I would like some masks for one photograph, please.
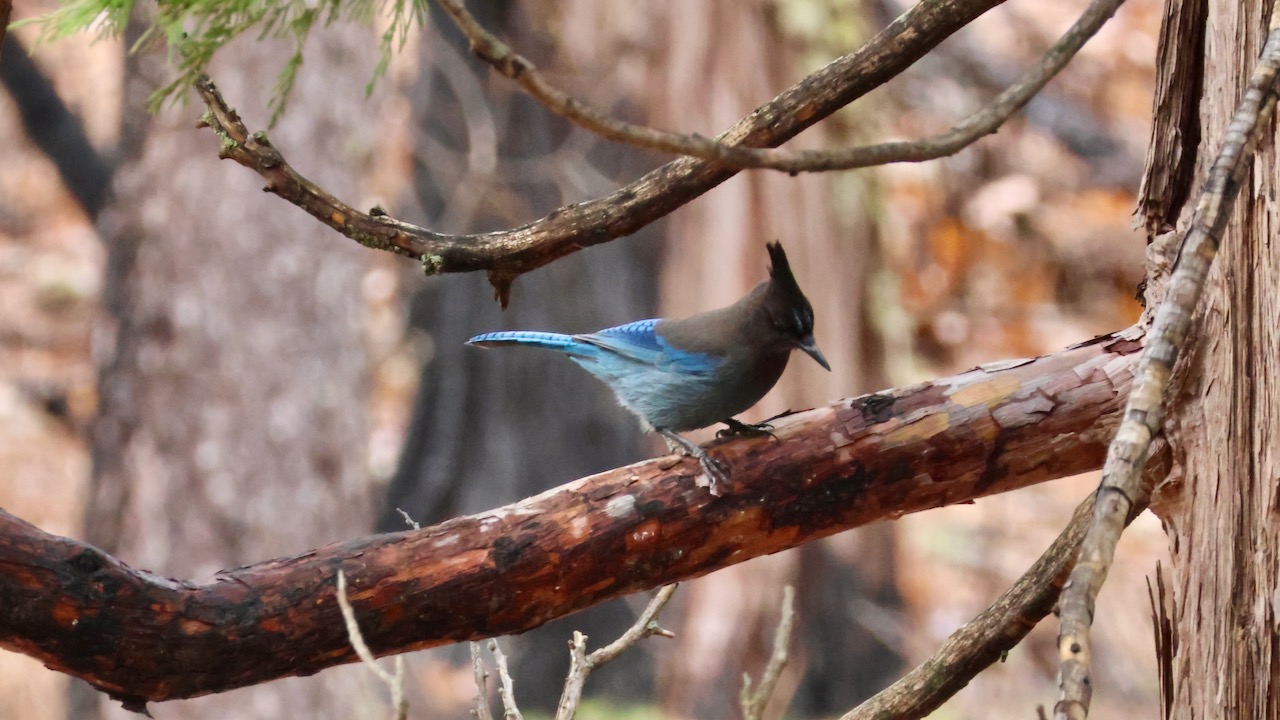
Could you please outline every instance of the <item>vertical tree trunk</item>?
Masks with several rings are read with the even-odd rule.
[[[1199,311],[1195,345],[1184,356],[1186,383],[1170,414],[1170,436],[1180,454],[1183,482],[1158,498],[1157,509],[1169,532],[1174,568],[1172,620],[1177,641],[1172,661],[1172,718],[1280,718],[1280,528],[1280,439],[1276,431],[1280,406],[1280,336],[1274,318],[1280,303],[1280,260],[1274,240],[1280,230],[1280,207],[1276,203],[1278,171],[1274,125],[1268,130],[1238,200]],[[1202,95],[1188,100],[1197,104],[1205,140],[1195,164],[1199,188],[1263,43],[1270,3],[1248,0],[1238,3],[1207,3],[1208,24],[1188,23],[1162,37],[1164,60],[1176,60],[1175,46],[1196,47],[1195,34],[1205,32]],[[1155,135],[1180,128],[1177,106],[1157,106]],[[1200,56],[1179,60],[1190,71],[1181,79],[1194,88]],[[1170,15],[1205,10],[1169,3]]]
[[[85,533],[88,540],[135,565],[177,577],[200,577],[238,564],[302,550],[366,532],[371,511],[366,464],[368,363],[363,334],[361,286],[368,252],[258,189],[261,181],[237,165],[217,160],[217,138],[194,126],[199,110],[188,104],[139,121],[116,181],[114,202],[103,216],[102,231],[110,250],[106,297],[113,327],[103,334],[100,413],[92,432],[93,470]],[[340,197],[358,198],[360,169],[376,139],[376,111],[361,99],[376,57],[373,34],[346,30],[321,33],[307,48],[307,60],[276,134],[303,171]],[[176,704],[163,710],[165,717],[350,718],[385,701],[368,691],[363,668],[352,667],[305,679],[296,679]],[[275,74],[287,57],[282,45],[249,38],[224,50],[210,72],[241,112],[262,126]],[[104,698],[81,683],[72,691],[71,719],[124,715]],[[127,113],[137,112],[146,96],[137,71],[128,81]]]

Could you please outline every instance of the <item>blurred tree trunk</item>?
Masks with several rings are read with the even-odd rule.
[[[1171,436],[1181,455],[1182,485],[1160,497],[1157,509],[1169,534],[1174,567],[1172,620],[1176,642],[1172,665],[1172,718],[1280,718],[1280,482],[1280,441],[1275,430],[1280,422],[1280,337],[1274,315],[1280,304],[1280,261],[1275,242],[1280,223],[1279,170],[1274,122],[1267,128],[1231,219],[1199,312],[1195,346],[1186,351],[1183,371],[1188,380],[1171,413]],[[1181,33],[1163,37],[1162,58],[1175,44],[1194,49],[1196,33],[1206,33],[1202,56],[1183,54],[1178,60],[1195,69],[1203,62],[1204,82],[1197,88],[1195,70],[1177,79],[1190,88],[1191,118],[1198,117],[1205,141],[1196,160],[1196,189],[1201,185],[1265,39],[1269,3],[1247,0],[1241,3],[1207,4],[1207,23],[1184,26]],[[1153,138],[1171,130],[1187,133],[1178,116],[1159,106]],[[1188,9],[1171,2],[1166,12],[1179,13]],[[1194,145],[1181,150],[1195,154]]]
[[[178,578],[199,577],[247,562],[299,551],[366,532],[371,512],[366,464],[368,362],[364,339],[361,283],[369,253],[259,189],[262,181],[235,164],[217,160],[217,138],[194,126],[200,110],[189,104],[149,118],[141,114],[146,94],[162,75],[154,55],[135,60],[127,80],[125,155],[100,229],[110,249],[105,294],[112,325],[100,334],[100,411],[92,432],[93,468],[85,531],[86,539],[134,565]],[[360,101],[377,56],[374,35],[346,29],[321,33],[307,46],[307,60],[290,100],[290,110],[273,133],[308,175],[342,198],[359,198],[359,176],[376,139],[376,109]],[[384,708],[360,667],[349,667],[314,678],[290,680],[166,706],[162,716],[176,718],[348,718]],[[227,96],[257,126],[264,124],[273,75],[287,59],[286,47],[252,38],[224,50],[210,72]],[[73,687],[69,718],[134,717],[79,682]]]
[[[677,634],[677,641],[660,646],[661,705],[678,717],[720,718],[737,717],[736,699],[744,670],[758,676],[768,656],[783,585],[797,584],[799,621],[792,662],[778,692],[776,708],[806,715],[828,715],[845,710],[894,678],[900,664],[895,617],[901,604],[895,584],[894,526],[884,524],[736,566],[691,583],[677,596],[666,622]],[[793,178],[779,173],[747,171],[672,216],[662,275],[661,315],[675,317],[729,304],[766,276],[765,242],[780,239],[815,310],[817,340],[835,370],[831,374],[797,353],[778,387],[746,417],[756,420],[882,386],[863,303],[875,251],[874,229],[863,213],[867,175],[809,175]],[[774,5],[763,0],[696,3],[654,2],[604,9],[587,0],[569,3],[563,10],[565,40],[561,45],[584,78],[576,87],[595,87],[596,102],[613,93],[638,99],[653,112],[648,122],[664,128],[715,135],[801,75],[796,43],[780,30]],[[818,147],[834,142],[821,126],[798,138],[796,147]],[[590,77],[608,77],[620,83],[590,83]]]
[[[642,459],[646,450],[638,420],[618,406],[608,389],[559,354],[516,349],[484,350],[464,345],[467,338],[488,330],[523,328],[580,333],[653,315],[660,224],[627,238],[570,256],[518,279],[509,309],[501,311],[483,274],[452,277],[413,281],[410,326],[427,352],[406,441],[377,523],[379,530],[403,530],[402,509],[422,525],[495,507],[580,477]],[[412,105],[416,210],[404,213],[407,219],[449,232],[475,232],[515,226],[567,204],[598,196],[659,163],[637,151],[600,141],[553,116],[469,54],[467,43],[433,3]],[[569,666],[566,643],[576,628],[589,636],[593,644],[609,642],[633,622],[638,610],[616,601],[501,642],[511,659],[520,709],[553,711]],[[559,10],[526,16],[514,2],[489,2],[471,6],[480,21],[540,65],[554,66],[543,30]],[[587,692],[637,702],[651,696],[653,672],[644,652],[632,652],[593,675]],[[442,693],[429,684],[412,702],[424,716],[467,717],[473,692]],[[465,646],[428,652],[413,661],[418,675],[458,672],[470,678],[470,657]]]

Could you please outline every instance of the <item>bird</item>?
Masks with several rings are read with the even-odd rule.
[[[585,334],[566,334],[525,330],[490,332],[472,337],[466,344],[486,348],[511,345],[522,345],[559,351],[610,387],[623,407],[637,415],[645,429],[662,435],[671,451],[681,450],[698,460],[708,476],[711,494],[718,495],[728,482],[728,469],[699,446],[678,433],[725,423],[730,434],[768,432],[768,424],[745,424],[733,418],[756,404],[779,381],[793,350],[803,351],[828,371],[832,369],[813,338],[814,318],[812,306],[799,287],[780,241],[766,244],[771,263],[769,276],[732,305],[680,319],[645,319]]]

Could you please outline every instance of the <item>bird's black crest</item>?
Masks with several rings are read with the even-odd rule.
[[[766,244],[771,260],[770,275],[775,289],[774,302],[780,302],[779,315],[791,315],[786,323],[790,332],[798,337],[811,333],[813,325],[813,313],[809,302],[800,288],[792,272],[788,259],[779,241]]]
[[[771,261],[770,275],[774,282],[785,294],[804,300],[804,296],[792,272],[787,256],[780,242],[773,242],[766,245]]]

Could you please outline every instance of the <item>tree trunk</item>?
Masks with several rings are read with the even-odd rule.
[[[1273,316],[1280,305],[1280,260],[1274,242],[1280,223],[1274,129],[1265,135],[1223,240],[1199,313],[1194,347],[1186,349],[1181,373],[1187,380],[1171,411],[1168,431],[1180,458],[1182,482],[1163,491],[1154,505],[1169,534],[1173,565],[1172,589],[1174,645],[1171,660],[1172,693],[1165,708],[1172,718],[1280,718],[1280,529],[1280,441],[1275,434],[1280,406],[1280,336]],[[1267,2],[1248,0],[1240,3],[1169,3],[1159,67],[1187,99],[1162,105],[1158,98],[1177,98],[1179,92],[1158,93],[1154,138],[1174,132],[1193,139],[1199,122],[1205,142],[1195,160],[1197,188],[1203,180],[1265,39]],[[1147,163],[1150,170],[1197,151],[1196,146],[1169,148],[1167,143],[1152,145],[1167,154]],[[1177,217],[1150,198],[1143,201],[1149,218]],[[1206,12],[1207,23],[1171,21]],[[1187,102],[1199,107],[1199,112],[1181,112]],[[1203,55],[1193,52],[1204,32]],[[1151,188],[1170,183],[1149,181]]]
[[[368,361],[364,338],[361,286],[369,253],[259,189],[260,180],[240,166],[218,160],[215,138],[194,126],[199,111],[186,104],[149,119],[139,118],[148,59],[144,57],[128,82],[127,113],[138,124],[101,225],[110,252],[105,293],[111,320],[99,387],[101,406],[92,434],[93,468],[85,538],[134,565],[177,577],[203,576],[217,570],[364,534],[371,508],[366,463]],[[345,197],[358,197],[360,170],[376,139],[375,111],[359,100],[376,58],[371,33],[318,32],[276,134],[308,159],[306,170],[317,182]],[[364,669],[354,667],[316,679],[292,680],[166,707],[166,717],[350,718],[381,701],[365,687]],[[265,118],[272,76],[288,57],[281,45],[249,38],[224,50],[210,71],[246,115]],[[79,683],[73,688],[70,718],[119,717],[100,694]]]

